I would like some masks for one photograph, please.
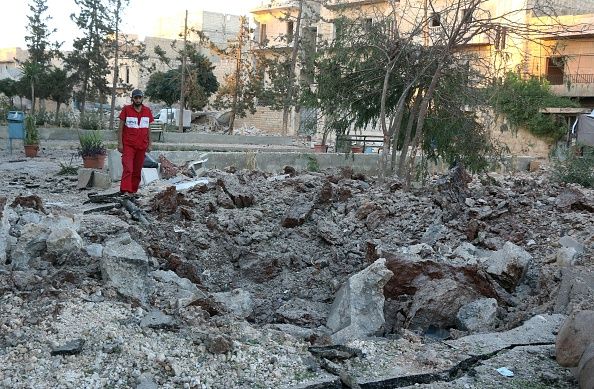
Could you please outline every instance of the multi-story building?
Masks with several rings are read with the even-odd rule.
[[[486,80],[501,76],[510,71],[516,71],[526,76],[538,76],[548,79],[555,93],[579,99],[582,104],[589,106],[594,104],[594,8],[593,2],[550,0],[488,0],[481,3],[475,14],[469,14],[469,20],[485,20],[479,34],[469,30],[469,41],[456,49],[462,54],[470,54],[480,58],[480,69]],[[310,6],[311,10],[319,12],[319,17],[312,16],[313,23],[302,26],[316,32],[317,39],[329,41],[336,38],[339,26],[335,21],[340,18],[357,19],[363,26],[372,24],[381,19],[392,18],[399,31],[405,34],[424,21],[428,21],[421,34],[417,34],[415,41],[429,46],[443,38],[443,32],[451,23],[453,18],[463,18],[470,9],[451,6],[459,1],[447,0],[330,0],[320,7]],[[278,50],[291,46],[290,38],[299,1],[288,1],[274,0],[265,2],[252,12],[256,26],[255,39],[265,50]],[[294,117],[292,124],[293,134],[299,129],[299,117]],[[551,25],[564,26],[551,29]]]

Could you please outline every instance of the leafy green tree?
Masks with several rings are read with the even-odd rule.
[[[45,85],[42,86],[46,89],[49,98],[56,102],[55,122],[58,123],[60,106],[69,102],[72,97],[72,88],[73,80],[64,69],[54,68],[50,69],[45,80]]]
[[[27,43],[29,58],[21,64],[24,79],[30,88],[30,96],[32,103],[32,112],[35,113],[36,97],[36,85],[40,82],[46,72],[51,60],[58,54],[60,43],[50,43],[49,38],[56,30],[50,30],[47,23],[52,17],[46,15],[48,8],[46,4],[46,0],[31,0],[29,7],[31,14],[27,16],[29,22],[27,26],[28,35],[24,38]]]
[[[9,78],[0,79],[0,93],[3,93],[9,100],[10,105],[14,107],[14,97],[19,95],[18,92],[18,81],[13,80]]]
[[[566,124],[557,120],[555,117],[541,113],[539,109],[550,107],[578,107],[577,103],[568,98],[556,96],[551,92],[549,84],[544,80],[534,77],[523,79],[517,73],[506,73],[505,78],[492,87],[494,106],[497,112],[504,114],[513,128],[521,126],[526,128],[536,136],[557,140],[566,134]]]
[[[79,9],[78,14],[72,14],[71,18],[79,28],[82,36],[74,39],[73,46],[74,50],[69,54],[65,60],[67,71],[74,75],[75,85],[79,87],[77,95],[80,100],[81,116],[84,116],[85,106],[88,96],[92,94],[100,98],[108,94],[110,90],[106,82],[106,77],[109,72],[109,65],[107,56],[108,46],[108,37],[113,31],[108,10],[104,2],[97,0],[74,0]]]
[[[187,81],[184,90],[185,104],[184,109],[191,108],[189,109],[200,110],[208,103],[208,99],[218,88],[218,82],[212,71],[214,67],[210,61],[203,55],[191,48],[191,45],[188,49],[189,64],[186,67]],[[163,101],[166,105],[170,106],[179,100],[181,87],[181,66],[175,69],[172,69],[166,72],[155,72],[150,77],[146,87],[145,94],[152,100],[159,101]]]

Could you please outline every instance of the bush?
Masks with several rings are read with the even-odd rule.
[[[554,161],[554,168],[553,173],[555,178],[559,181],[565,183],[576,183],[588,188],[594,188],[594,147],[589,147],[588,146],[572,148],[558,152],[559,156]]]
[[[539,112],[540,108],[555,107],[578,107],[576,103],[569,98],[556,96],[551,91],[548,83],[535,77],[523,79],[514,73],[508,73],[502,83],[494,86],[493,94],[495,97],[494,106],[497,111],[505,115],[512,127],[522,126],[535,135],[544,138],[559,140],[566,132],[566,125],[551,115],[546,115]]]
[[[85,133],[79,133],[79,140],[80,144],[79,151],[79,155],[83,157],[93,157],[99,155],[105,155],[107,151],[103,142],[100,134],[96,131],[93,131]]]
[[[90,130],[94,131],[103,129],[104,127],[103,123],[99,114],[92,112],[86,112],[80,119],[79,125],[81,129]]]
[[[36,124],[36,120],[35,116],[31,115],[27,115],[24,120],[25,135],[24,142],[25,145],[34,145],[39,144],[39,133]]]

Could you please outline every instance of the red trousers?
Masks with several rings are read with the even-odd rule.
[[[148,142],[141,137],[137,140],[127,136],[124,133],[122,160],[123,171],[120,186],[120,192],[137,193],[141,179],[141,173],[145,158],[145,153],[147,148]]]

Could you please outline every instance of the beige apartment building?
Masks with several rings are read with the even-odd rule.
[[[489,29],[475,35],[459,50],[461,54],[480,57],[481,72],[488,79],[503,76],[506,72],[517,71],[526,76],[546,77],[556,94],[576,98],[585,106],[594,107],[594,2],[571,0],[488,0],[483,3],[472,17],[493,22]],[[467,11],[462,8],[456,16],[452,11],[451,5],[459,1],[449,0],[329,0],[321,7],[318,1],[305,1],[304,9],[314,14],[307,17],[302,27],[301,36],[315,30],[316,39],[331,40],[336,37],[336,19],[342,17],[357,19],[364,25],[388,17],[393,18],[402,33],[407,33],[417,22],[429,20],[422,34],[414,38],[428,46],[442,38],[443,26],[447,27],[454,18]],[[264,2],[252,11],[255,27],[254,38],[258,45],[257,50],[289,51],[293,44],[282,38],[294,34],[295,22],[299,1],[272,0]],[[256,114],[243,120],[245,125],[253,125],[272,132],[279,132],[282,114],[261,106]],[[290,125],[292,134],[298,134],[303,113],[292,113]],[[517,26],[533,26],[519,34],[514,32]],[[564,28],[549,27],[560,22]]]

